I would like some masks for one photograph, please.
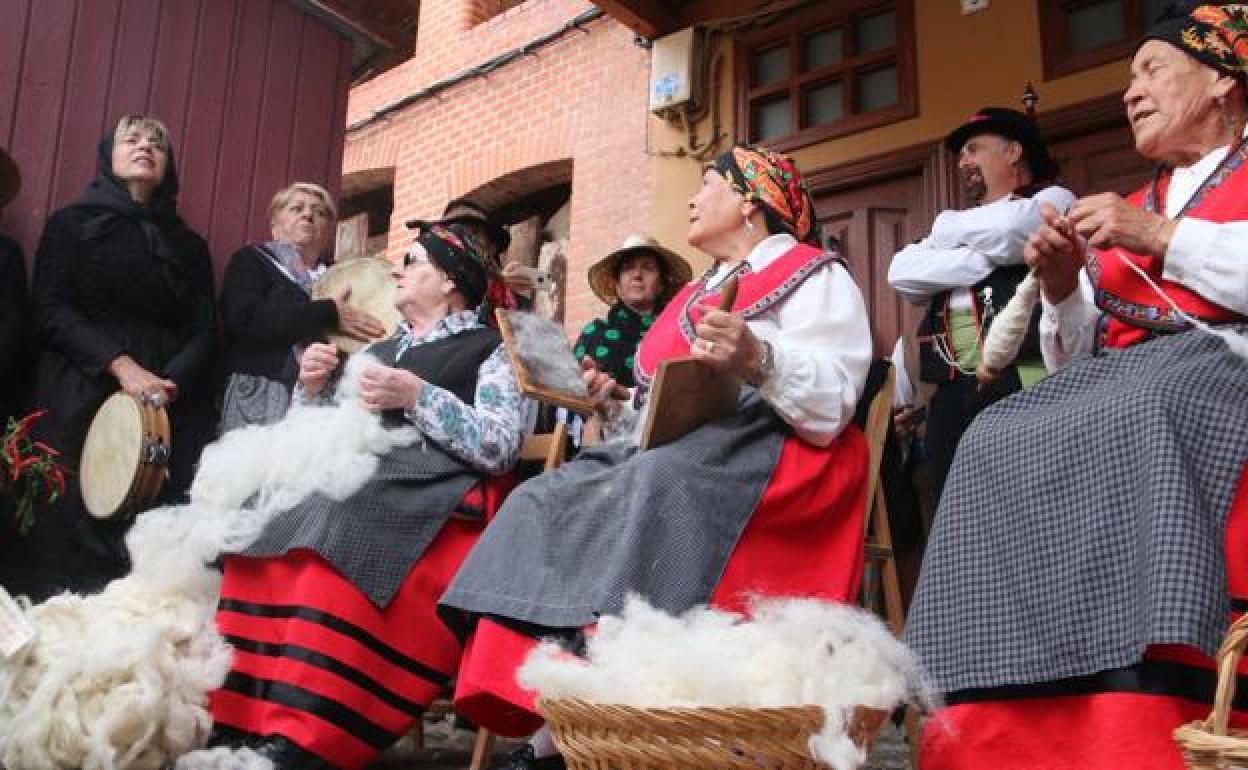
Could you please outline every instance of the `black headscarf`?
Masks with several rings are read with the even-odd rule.
[[[1168,7],[1145,34],[1144,41],[1155,39],[1172,44],[1205,65],[1225,74],[1244,80],[1248,72],[1248,4],[1232,2],[1199,2],[1192,0],[1179,0]]]
[[[474,308],[480,305],[485,295],[488,279],[483,257],[465,227],[459,224],[431,224],[420,232],[416,240],[425,248],[431,262],[439,269],[445,273],[464,297],[469,308]]]
[[[149,252],[159,259],[167,279],[177,294],[184,292],[188,284],[181,265],[169,244],[176,232],[185,226],[177,213],[176,200],[179,189],[179,183],[172,146],[166,145],[166,172],[147,203],[140,203],[132,198],[125,184],[114,173],[112,162],[115,132],[110,130],[100,139],[97,149],[97,164],[96,177],[90,182],[82,195],[71,206],[91,209],[95,215],[88,219],[83,227],[82,237],[86,240],[94,240],[108,233],[125,219],[139,225],[145,235]]]

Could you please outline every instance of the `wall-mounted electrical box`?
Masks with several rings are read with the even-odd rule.
[[[650,111],[666,118],[674,109],[697,103],[700,94],[698,36],[696,28],[689,27],[654,40],[652,45],[649,101]]]

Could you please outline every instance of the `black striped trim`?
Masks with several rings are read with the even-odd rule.
[[[1230,608],[1232,612],[1243,614],[1248,613],[1248,599],[1231,597],[1230,602]]]
[[[363,672],[333,657],[299,645],[261,642],[233,635],[223,635],[224,639],[235,648],[249,653],[274,658],[284,658],[298,661],[333,674],[354,684],[379,700],[402,712],[418,717],[424,712],[424,705],[411,700],[389,689]]]
[[[302,606],[262,604],[232,599],[220,599],[218,609],[257,617],[290,619],[295,618],[323,626],[353,639],[395,665],[436,685],[445,686],[449,684],[450,676],[434,669],[398,651],[359,626],[325,612]]]
[[[1166,661],[1144,661],[1129,667],[1101,672],[1093,675],[1037,684],[1019,685],[965,690],[949,694],[945,699],[948,705],[989,701],[1050,698],[1065,696],[1082,696],[1103,693],[1132,693],[1180,698],[1199,703],[1212,703],[1217,685],[1217,671]],[[1234,710],[1248,711],[1248,678],[1240,677],[1233,705]]]
[[[284,735],[278,733],[258,734],[217,722],[213,726],[208,743],[209,748],[220,746],[235,748],[249,748],[260,753],[274,763],[275,767],[294,768],[301,770],[337,770],[334,765],[315,753],[305,749]]]
[[[389,747],[400,737],[376,724],[352,709],[330,698],[287,683],[255,677],[236,671],[231,671],[223,685],[223,689],[254,699],[273,703],[315,716],[333,724],[380,751]]]

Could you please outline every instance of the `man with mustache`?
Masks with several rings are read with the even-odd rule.
[[[929,460],[934,493],[938,501],[960,437],[976,414],[987,405],[1040,379],[1046,373],[1040,356],[1035,316],[1019,357],[992,386],[978,387],[974,375],[983,341],[996,313],[1006,305],[1027,271],[1022,258],[1027,237],[1041,223],[1040,204],[1049,203],[1063,214],[1075,199],[1070,191],[1053,183],[1058,169],[1028,116],[1009,108],[984,107],[946,138],[945,145],[956,156],[964,187],[974,207],[963,211],[946,210],[936,218],[930,235],[895,254],[889,270],[889,282],[908,302],[929,307],[918,329],[920,380],[937,385],[929,406],[925,445]]]

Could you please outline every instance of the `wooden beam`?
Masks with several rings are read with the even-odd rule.
[[[677,29],[681,26],[677,15],[657,0],[595,0],[595,4],[606,13],[632,29],[638,34],[648,39],[654,39]]]
[[[680,27],[716,21],[721,21],[763,14],[774,13],[791,9],[806,4],[810,0],[693,0],[681,6],[679,22]]]

